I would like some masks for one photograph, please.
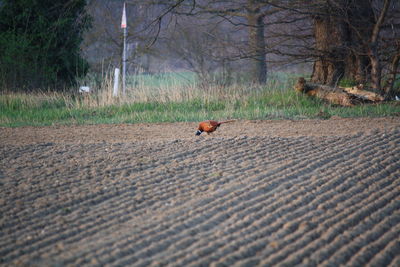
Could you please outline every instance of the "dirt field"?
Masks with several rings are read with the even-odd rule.
[[[196,123],[4,128],[0,128],[0,265],[9,266],[287,266],[299,265],[308,266],[400,266],[400,117],[368,119],[341,119],[298,121],[239,121],[221,126],[214,135],[195,137]]]

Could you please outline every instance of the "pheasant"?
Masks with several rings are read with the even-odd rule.
[[[200,122],[199,125],[196,135],[198,136],[203,132],[207,132],[207,134],[209,134],[215,131],[221,124],[226,123],[233,122],[236,120],[230,120],[218,122],[218,121],[211,120],[207,120],[207,121]]]

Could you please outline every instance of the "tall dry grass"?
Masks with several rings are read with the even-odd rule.
[[[71,103],[71,105],[79,107],[103,107],[112,105],[116,105],[136,103],[158,103],[185,102],[197,99],[201,99],[206,102],[213,101],[227,101],[232,102],[242,100],[243,98],[260,91],[260,87],[240,84],[232,84],[228,87],[212,83],[200,86],[196,79],[187,79],[183,81],[177,78],[173,72],[166,71],[168,76],[173,76],[168,79],[168,82],[158,82],[152,81],[151,75],[145,75],[143,71],[138,71],[128,79],[126,91],[126,95],[122,95],[121,88],[117,97],[113,96],[114,77],[111,71],[104,75],[100,83],[96,84],[90,76],[87,80],[82,80],[81,84],[90,86],[94,91],[90,94],[82,94],[81,99],[77,102]],[[274,85],[278,84],[274,81]],[[279,84],[280,88],[283,85]]]

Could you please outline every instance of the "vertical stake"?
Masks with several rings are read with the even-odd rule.
[[[124,2],[122,18],[121,27],[123,30],[123,45],[122,64],[122,92],[125,97],[126,94],[126,53],[127,45],[126,47],[127,31],[127,27],[126,8],[126,2]]]

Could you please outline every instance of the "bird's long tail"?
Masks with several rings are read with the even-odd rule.
[[[220,124],[233,122],[237,121],[235,120],[225,120],[227,121],[222,121],[218,123]]]

